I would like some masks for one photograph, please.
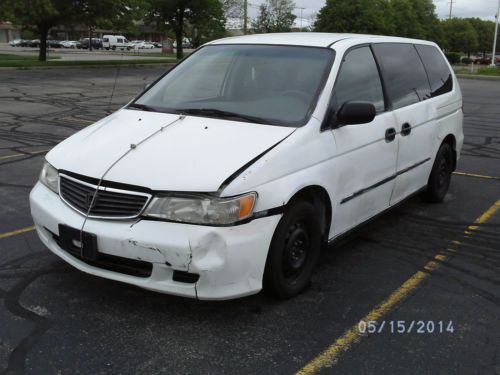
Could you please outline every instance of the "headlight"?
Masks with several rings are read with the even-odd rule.
[[[256,193],[251,193],[240,196],[229,198],[221,198],[206,196],[189,195],[183,196],[155,196],[144,213],[145,216],[154,217],[172,221],[197,224],[214,225],[223,225],[232,224],[245,219],[252,215],[257,196]]]
[[[40,182],[42,183],[55,193],[58,194],[59,179],[58,171],[50,164],[46,161],[45,161],[41,172],[39,178]]]

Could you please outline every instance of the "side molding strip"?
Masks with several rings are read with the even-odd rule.
[[[398,176],[403,174],[429,161],[430,159],[431,158],[427,158],[417,163],[398,172],[393,175],[382,180],[368,187],[362,189],[345,198],[341,200],[340,204],[343,204],[365,193],[386,183],[394,179]]]

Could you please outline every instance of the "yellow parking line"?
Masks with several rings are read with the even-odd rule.
[[[0,239],[6,238],[21,234],[32,231],[36,228],[33,226],[29,226],[31,227],[27,227],[4,233],[0,234]]]
[[[424,266],[424,270],[417,272],[407,280],[386,299],[360,320],[363,321],[375,321],[379,320],[385,315],[397,304],[404,299],[417,287],[425,280],[429,273],[439,268],[440,264],[449,259],[445,251],[441,251],[430,261]],[[358,324],[356,324],[345,331],[343,335],[339,338],[329,347],[313,359],[297,372],[298,375],[307,375],[316,373],[323,368],[331,366],[337,361],[340,354],[349,350],[351,346],[359,341],[362,336],[358,329]],[[479,217],[464,231],[464,235],[469,235],[482,224],[489,220],[500,208],[500,200],[497,200],[492,206]],[[451,244],[447,249],[448,252],[455,252],[462,242],[453,240]]]
[[[475,177],[478,178],[489,179],[496,180],[500,180],[500,177],[484,175],[472,173],[458,172],[453,172],[453,174],[461,176]]]
[[[0,160],[3,160],[12,158],[25,156],[36,155],[48,152],[50,150],[41,150],[43,151],[31,152],[21,153],[9,155],[4,156],[0,156]]]

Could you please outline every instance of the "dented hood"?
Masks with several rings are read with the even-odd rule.
[[[156,113],[123,109],[77,133],[60,144],[48,153],[47,159],[54,167],[94,178],[101,178],[108,169],[112,166],[105,176],[105,180],[143,186],[156,190],[207,192],[216,192],[225,180],[244,165],[292,133],[296,128],[291,128],[188,116],[173,123],[180,116],[172,114]]]

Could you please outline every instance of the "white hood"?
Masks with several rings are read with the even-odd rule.
[[[215,192],[226,179],[245,164],[292,133],[295,129],[291,128],[188,116],[156,134],[132,150],[110,169],[104,180],[143,186],[156,190],[206,192]],[[94,178],[101,178],[107,169],[135,145],[165,126],[177,119],[178,115],[139,111],[123,109],[81,131],[64,141],[48,153],[47,159],[54,167]]]

